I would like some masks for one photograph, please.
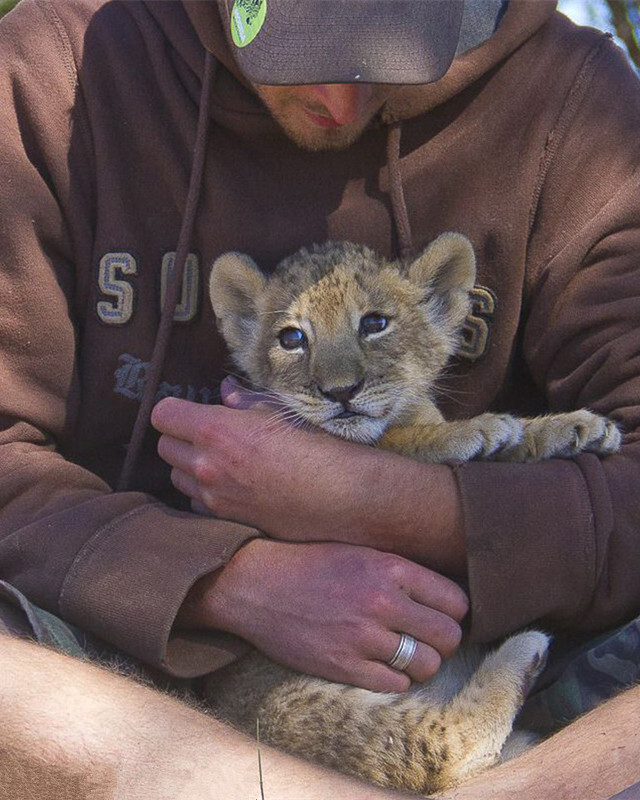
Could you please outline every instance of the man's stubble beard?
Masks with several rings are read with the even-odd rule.
[[[303,105],[298,97],[284,95],[278,98],[278,102],[272,101],[260,87],[256,87],[259,97],[273,118],[290,140],[300,148],[310,152],[335,151],[346,149],[356,142],[369,126],[372,120],[380,110],[376,108],[355,123],[334,128],[323,128],[312,124],[310,120],[305,119]]]
[[[367,125],[362,126],[354,130],[348,129],[346,125],[341,129],[321,129],[304,133],[293,127],[285,116],[271,110],[272,116],[289,139],[300,148],[310,152],[335,151],[346,149],[357,141],[366,129]]]

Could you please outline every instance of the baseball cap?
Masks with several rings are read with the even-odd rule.
[[[237,63],[247,78],[254,83],[277,85],[297,84],[358,83],[422,84],[436,81],[444,75],[453,60],[459,40],[464,0],[222,0],[229,36]]]

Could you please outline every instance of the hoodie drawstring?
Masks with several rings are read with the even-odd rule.
[[[217,62],[208,50],[205,55],[205,60],[195,144],[186,205],[179,235],[174,265],[166,292],[159,325],[149,366],[146,372],[144,391],[117,486],[117,491],[126,491],[130,486],[132,474],[141,451],[155,399],[170,337],[176,308],[182,284],[185,265],[191,243],[202,183],[207,142],[211,89]],[[397,234],[400,256],[407,259],[412,253],[412,237],[399,165],[400,157],[401,123],[397,122],[390,127],[387,142],[387,157],[392,215]]]
[[[118,491],[123,491],[129,488],[133,471],[140,453],[152,411],[171,332],[176,308],[181,291],[185,265],[191,243],[202,184],[207,143],[210,101],[211,91],[216,63],[210,52],[206,51],[195,143],[187,199],[177,245],[174,266],[168,284],[163,307],[149,367],[146,372],[144,391],[117,486]]]
[[[387,161],[389,177],[390,194],[393,218],[398,238],[399,251],[401,258],[408,258],[413,252],[413,243],[411,230],[404,193],[400,169],[400,159],[401,123],[397,122],[390,126],[387,142]]]

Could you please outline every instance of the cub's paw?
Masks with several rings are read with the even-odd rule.
[[[602,455],[616,453],[620,448],[622,436],[616,424],[609,419],[586,410],[576,411],[542,417],[524,421],[524,460],[536,461],[554,457],[568,458],[583,452],[591,452]]]
[[[552,639],[546,634],[539,631],[526,631],[514,635],[505,640],[495,653],[494,658],[513,673],[518,683],[521,701],[526,698],[533,684],[546,665],[548,650]]]
[[[377,443],[378,447],[414,457],[425,462],[438,463],[453,461],[468,461],[475,459],[489,458],[502,451],[512,449],[523,440],[524,431],[521,420],[506,414],[486,413],[469,419],[391,427]]]
[[[524,432],[522,421],[508,414],[500,414],[486,413],[470,419],[461,424],[461,429],[456,437],[459,441],[461,452],[460,458],[464,460],[479,459],[489,459],[502,452],[511,450],[523,442]]]

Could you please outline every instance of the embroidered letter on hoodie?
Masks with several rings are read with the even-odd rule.
[[[102,322],[111,325],[122,325],[130,321],[134,312],[135,289],[133,284],[122,276],[138,276],[138,266],[136,258],[129,252],[111,252],[104,255],[99,263],[98,280],[100,291],[111,299],[99,301],[96,306],[97,315]],[[199,260],[197,254],[189,253],[185,265],[181,295],[174,314],[174,321],[178,323],[187,323],[192,321],[197,314],[199,301]],[[163,306],[167,288],[175,261],[175,251],[164,253],[161,264],[160,277],[160,310]]]

